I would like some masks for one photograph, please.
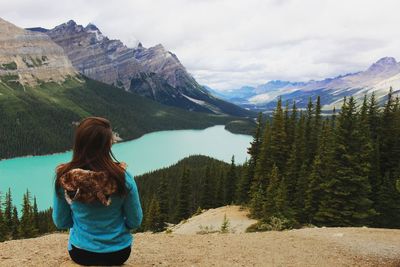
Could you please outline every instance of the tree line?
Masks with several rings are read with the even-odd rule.
[[[400,228],[400,195],[396,188],[396,182],[400,177],[400,101],[390,90],[386,102],[380,105],[374,94],[365,98],[360,106],[353,97],[345,98],[339,112],[334,111],[331,116],[322,116],[320,98],[310,99],[306,110],[299,110],[294,103],[283,103],[280,98],[272,115],[266,117],[260,114],[253,139],[248,150],[249,158],[243,165],[236,166],[233,158],[230,165],[207,157],[195,156],[187,158],[173,166],[137,177],[138,186],[142,200],[145,217],[141,230],[162,231],[166,226],[165,222],[176,223],[204,209],[213,208],[229,204],[239,204],[250,208],[251,216],[259,220],[256,230],[268,229],[268,224],[277,220],[287,228],[295,228],[305,225],[328,226],[366,226],[392,228]]]
[[[13,239],[32,238],[46,233],[55,231],[56,228],[52,220],[52,208],[42,211],[38,211],[36,200],[34,196],[32,201],[31,193],[27,190],[23,197],[23,202],[21,212],[21,216],[19,216],[17,207],[13,205],[11,191],[10,189],[5,194],[4,199],[0,193],[0,242]]]
[[[353,97],[345,98],[338,114],[334,110],[332,116],[324,118],[321,114],[320,97],[314,103],[310,100],[306,110],[297,110],[295,102],[289,108],[289,102],[283,107],[280,98],[271,117],[264,122],[260,116],[258,120],[258,126],[249,149],[250,158],[246,165],[246,177],[243,190],[243,198],[239,201],[250,206],[252,216],[266,223],[275,218],[280,218],[290,227],[308,224],[320,226],[367,226],[393,228],[400,228],[400,195],[396,189],[396,182],[400,175],[400,104],[399,97],[394,97],[391,88],[384,106],[380,107],[374,93],[369,97],[365,96],[362,104],[359,107]]]
[[[233,156],[230,164],[205,156],[196,155],[188,157],[169,167],[141,175],[135,178],[137,183],[144,213],[144,219],[141,227],[138,231],[161,231],[165,229],[168,223],[178,223],[182,220],[186,219],[204,209],[214,208],[230,204],[236,201],[236,185],[241,175],[242,167],[234,165],[236,164]]]

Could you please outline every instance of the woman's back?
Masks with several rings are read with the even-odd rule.
[[[126,186],[129,193],[125,196],[119,196],[115,194],[110,195],[108,205],[105,205],[99,201],[95,201],[91,203],[85,203],[73,200],[73,195],[59,191],[54,200],[53,220],[58,228],[71,228],[69,244],[68,249],[71,250],[71,244],[86,250],[100,253],[116,251],[124,248],[128,246],[132,243],[132,236],[129,231],[140,226],[142,218],[142,213],[136,185],[132,177],[126,171]],[[71,180],[70,187],[76,180]],[[85,176],[88,180],[85,182],[90,181],[89,176]],[[72,191],[75,194],[80,192]],[[95,191],[95,188],[90,189]]]
[[[73,157],[70,162],[59,165],[56,170],[56,177],[53,210],[53,220],[58,229],[70,229],[70,235],[68,249],[72,259],[79,264],[88,265],[117,265],[124,262],[129,256],[133,238],[130,231],[140,226],[143,217],[136,184],[133,178],[126,170],[126,165],[115,161],[111,151],[112,139],[113,134],[109,122],[102,118],[92,117],[82,120],[75,133]]]

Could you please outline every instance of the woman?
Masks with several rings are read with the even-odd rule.
[[[76,129],[74,141],[72,162],[59,165],[56,169],[55,189],[53,211],[53,220],[58,229],[70,229],[68,248],[70,256],[74,262],[83,265],[121,265],[129,258],[133,239],[130,230],[140,227],[142,219],[142,211],[135,181],[129,173],[125,171],[126,165],[115,161],[111,149],[113,141],[113,133],[109,121],[103,118],[95,117],[90,117],[83,120]]]

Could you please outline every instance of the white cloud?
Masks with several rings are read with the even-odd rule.
[[[189,71],[201,83],[219,89],[237,88],[243,85],[256,85],[272,79],[305,80],[322,78],[365,69],[374,61],[384,56],[393,56],[400,59],[400,36],[398,32],[400,2],[395,0],[222,0],[77,0],[62,1],[42,0],[31,1],[15,0],[11,1],[1,0],[0,16],[22,27],[44,26],[50,28],[71,19],[85,25],[90,22],[96,24],[104,34],[112,38],[120,39],[130,47],[141,41],[145,47],[161,43],[168,49],[176,54]]]

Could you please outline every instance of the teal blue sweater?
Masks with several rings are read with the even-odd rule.
[[[104,253],[118,251],[131,245],[133,241],[133,237],[129,230],[140,227],[143,215],[136,184],[132,176],[127,171],[125,177],[128,195],[122,197],[115,195],[111,195],[111,203],[108,207],[98,202],[86,204],[78,201],[73,201],[71,205],[68,204],[63,193],[58,194],[54,191],[53,215],[53,220],[57,228],[62,229],[66,229],[70,228],[70,232],[68,246],[68,250],[72,249],[71,244],[78,248],[99,253]]]

